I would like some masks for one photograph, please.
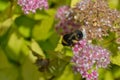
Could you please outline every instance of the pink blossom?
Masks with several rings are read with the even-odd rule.
[[[59,20],[58,24],[56,24],[56,30],[59,34],[63,35],[67,33],[73,32],[74,30],[79,29],[77,28],[81,25],[73,22],[75,21],[71,21],[70,17],[69,19],[66,18],[67,16],[70,12],[70,7],[68,6],[63,6],[59,8],[58,8],[57,12],[55,17],[57,17],[55,18]]]
[[[79,29],[77,28],[81,25],[80,24],[76,24],[72,21],[68,20],[61,20],[56,26],[56,31],[60,34],[62,35],[73,32],[74,31],[77,29]]]
[[[35,13],[37,9],[41,9],[40,10],[44,8],[44,9],[48,9],[48,4],[47,0],[18,0],[18,4],[22,7],[22,9],[26,15],[27,14],[30,12],[31,12]]]
[[[67,6],[63,6],[59,8],[58,9],[55,17],[60,20],[64,20],[65,18],[65,14],[69,9],[71,7]]]
[[[74,45],[73,50],[72,48],[74,55],[72,59],[72,61],[75,65],[74,64],[73,69],[76,71],[74,72],[79,72],[82,76],[82,77],[87,79],[85,80],[97,80],[98,76],[97,70],[99,69],[97,68],[107,68],[107,67],[110,63],[110,55],[108,51],[108,50],[101,48],[103,47],[93,45],[88,43],[87,42],[86,40],[82,40],[80,41]]]

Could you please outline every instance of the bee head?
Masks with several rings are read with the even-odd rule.
[[[76,33],[77,40],[81,40],[83,37],[83,35],[82,31],[78,30],[75,31]]]

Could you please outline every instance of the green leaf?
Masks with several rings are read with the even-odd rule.
[[[35,66],[35,64],[34,65],[29,56],[28,57],[26,57],[26,59],[24,60],[24,63],[22,64],[22,67],[21,67],[21,74],[22,74],[23,80],[38,80],[42,78],[42,76],[39,74],[37,67]],[[44,76],[43,77],[44,77]],[[41,77],[41,78],[40,78]],[[44,79],[43,79],[44,80]]]
[[[67,66],[64,71],[63,74],[56,80],[74,80],[74,72],[73,74],[72,70],[70,66]],[[75,80],[76,80],[76,79],[75,78]]]
[[[4,22],[0,22],[0,37],[4,35],[10,27],[12,25],[13,21],[11,18],[6,19]]]
[[[31,31],[30,28],[24,26],[20,26],[18,29],[21,34],[26,38],[28,38],[32,35],[30,35]]]
[[[114,56],[111,56],[111,61],[112,63],[117,65],[120,66],[120,53],[119,51],[118,55]]]
[[[38,43],[34,40],[32,40],[31,45],[32,50],[34,51],[43,57],[45,57],[45,56],[41,48]]]
[[[0,46],[0,69],[5,68],[7,68],[12,67],[12,66],[7,59],[7,58],[4,52]]]
[[[15,33],[12,33],[12,34],[9,39],[7,46],[5,48],[6,52],[5,52],[8,58],[9,58],[16,61],[20,61],[22,59],[21,56],[21,50],[23,46],[25,43],[23,38],[21,37],[17,37],[19,36]]]
[[[17,80],[18,74],[17,68],[12,65],[8,60],[5,54],[1,48],[0,49],[0,80]]]
[[[109,71],[107,71],[105,75],[105,76],[104,80],[114,80],[112,73]]]
[[[73,6],[77,5],[75,4],[81,0],[72,0],[71,3],[71,7],[75,7]]]
[[[51,36],[52,34],[52,32],[50,32],[50,28],[51,29],[53,25],[54,19],[53,17],[47,16],[48,17],[44,17],[44,19],[42,19],[41,23],[36,25],[33,29],[32,34],[33,32],[33,37],[37,40],[45,40]]]
[[[62,44],[57,41],[59,41],[59,37],[54,31],[50,31],[53,33],[51,35],[47,40],[43,41],[39,41],[39,43],[41,47],[44,51],[49,50],[54,50],[58,44]],[[50,45],[50,46],[49,47],[49,45]]]
[[[110,71],[111,71],[114,78],[115,79],[119,79],[120,77],[120,66],[119,66],[115,64],[111,64],[112,67],[110,67]]]
[[[19,80],[18,77],[18,72],[16,68],[14,67],[10,68],[8,68],[0,69],[0,80]]]
[[[0,11],[3,11],[8,7],[9,3],[8,1],[4,0],[0,0]]]
[[[109,3],[110,8],[115,9],[119,6],[117,5],[119,1],[120,0],[108,0],[108,5]]]
[[[35,25],[35,20],[27,16],[23,15],[20,16],[15,19],[15,22],[18,27],[21,26],[29,27],[29,28]]]
[[[27,37],[27,38],[31,36],[31,33],[33,26],[38,22],[33,19],[27,16],[23,15],[20,16],[15,19],[16,26],[17,26],[20,33],[21,34],[23,35],[21,36]]]

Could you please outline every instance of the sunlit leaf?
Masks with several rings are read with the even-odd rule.
[[[39,41],[39,43],[43,50],[54,50],[57,46],[57,45],[61,44],[59,41],[59,36],[55,34],[57,33],[55,32],[53,30],[51,35],[47,40],[43,41]],[[50,45],[50,46],[49,47],[49,45]]]
[[[115,64],[111,64],[112,67],[110,67],[110,71],[112,72],[112,75],[115,79],[119,79],[120,77],[120,67],[119,66]]]
[[[111,61],[112,63],[117,65],[120,66],[120,54],[117,55],[112,57],[111,56]]]
[[[79,0],[72,0],[71,3],[71,7],[74,7],[78,1],[81,1]]]
[[[12,66],[7,59],[6,55],[5,54],[2,49],[1,47],[0,49],[0,69],[4,68],[8,68]]]
[[[53,17],[46,16],[48,17],[44,17],[44,18],[41,22],[41,23],[36,25],[33,30],[32,33],[33,33],[33,37],[37,40],[46,40],[47,38],[51,36],[52,32],[50,32],[50,30],[52,27],[54,21]]]
[[[21,58],[21,53],[20,53],[23,45],[24,43],[24,39],[22,37],[18,37],[16,33],[13,33],[10,38],[8,42],[8,44],[5,48],[6,51],[7,49],[6,54],[10,59],[16,60],[14,61],[19,61]]]
[[[19,80],[18,77],[18,70],[14,67],[10,68],[5,68],[1,70],[0,71],[0,80]]]
[[[110,8],[115,9],[119,6],[117,5],[119,1],[120,0],[108,0],[108,5],[109,3]]]
[[[111,72],[109,71],[108,70],[105,74],[105,76],[104,80],[114,80],[114,79]]]
[[[8,1],[4,0],[0,0],[0,4],[1,8],[0,6],[0,11],[2,11],[6,9],[8,7],[9,3]]]
[[[3,50],[0,48],[0,80],[16,80],[18,77],[18,72],[17,68],[12,65],[8,60]]]
[[[70,66],[67,66],[64,71],[63,74],[56,80],[74,80],[74,72],[73,74],[72,70]]]
[[[38,43],[34,40],[32,40],[31,45],[32,50],[34,51],[43,57],[45,57],[45,56],[41,48]]]
[[[30,37],[31,35],[32,28],[35,24],[36,23],[37,23],[35,20],[27,16],[23,15],[20,16],[15,19],[16,26],[17,26],[19,31],[22,35],[22,36],[26,37]]]
[[[5,20],[5,21],[0,23],[0,36],[4,35],[10,27],[13,21],[10,17],[9,19]]]
[[[21,67],[21,72],[23,79],[24,80],[38,80],[40,79],[38,78],[43,76],[40,76],[39,72],[37,68],[37,66],[35,66],[35,65],[29,58],[29,56],[25,58],[27,59],[24,60],[24,62]]]

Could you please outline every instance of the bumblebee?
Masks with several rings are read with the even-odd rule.
[[[78,30],[75,30],[74,32],[66,34],[63,36],[62,43],[63,46],[72,46],[77,42],[83,38],[83,34],[82,31]]]

